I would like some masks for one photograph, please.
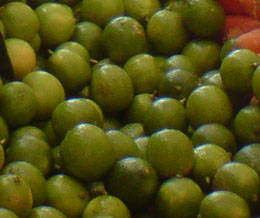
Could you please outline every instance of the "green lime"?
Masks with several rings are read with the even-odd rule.
[[[2,21],[0,19],[0,32],[5,40],[6,37],[6,34],[5,27]]]
[[[203,39],[195,39],[186,44],[182,51],[182,55],[188,56],[193,63],[197,68],[198,69],[196,73],[200,76],[206,72],[210,70],[213,70],[218,68],[220,64],[220,54],[221,48],[219,44],[216,41]]]
[[[142,124],[140,123],[131,123],[127,124],[120,129],[120,131],[124,133],[133,139],[137,138],[138,137],[144,136],[145,135],[144,130],[144,128]]]
[[[196,146],[204,144],[215,144],[223,148],[228,152],[232,152],[233,153],[236,151],[237,145],[236,139],[234,135],[231,131],[231,130],[224,126],[220,124],[216,123],[210,123],[202,125],[192,134],[192,135],[191,139],[195,147]]]
[[[42,129],[44,132],[46,136],[46,140],[51,147],[54,147],[58,145],[58,137],[57,137],[51,121],[52,120],[48,120]]]
[[[238,195],[232,192],[226,191],[217,191],[211,193],[204,198],[201,203],[198,218],[250,218],[250,209],[248,205],[245,200]]]
[[[260,188],[260,181],[258,175],[254,169],[243,163],[235,162],[230,162],[221,166],[217,171],[214,177],[213,182],[213,189],[216,190],[222,190],[231,191],[237,194],[248,202],[251,203],[258,202],[259,200]]]
[[[80,124],[71,129],[66,135],[64,139],[61,144],[60,152],[62,165],[63,169],[68,173],[80,179],[84,180],[91,181],[99,179],[105,175],[109,169],[113,166],[115,159],[115,153],[111,142],[108,137],[102,129],[94,125],[90,124]]]
[[[84,209],[90,200],[89,194],[83,184],[71,177],[63,174],[58,174],[48,178],[46,185],[47,187],[47,195],[46,204],[62,212],[67,217],[75,218],[77,217],[81,217],[83,213]]]
[[[199,127],[201,125],[208,123],[218,123],[224,125],[228,125],[230,122],[233,114],[231,102],[225,92],[221,89],[215,86],[203,86],[194,90],[190,95],[187,101],[186,106],[186,114],[188,118],[191,125],[195,127]]]
[[[83,0],[81,4],[80,16],[81,20],[91,21],[92,22],[100,26],[100,27],[104,28],[109,21],[113,18],[122,15],[124,15],[124,8],[123,1],[121,0]]]
[[[54,170],[57,170],[55,171],[60,172],[62,167],[61,166],[60,150],[60,145],[59,145],[57,146],[56,146],[52,148],[52,152],[54,163]]]
[[[188,40],[188,33],[185,27],[180,14],[179,13],[164,9],[157,12],[152,16],[147,25],[146,33],[148,41],[150,42],[152,46],[159,54],[166,55],[170,55],[175,54],[180,52],[183,47],[184,47]]]
[[[251,91],[252,79],[254,72],[256,68],[260,63],[260,58],[257,54],[250,50],[246,49],[237,49],[228,54],[223,60],[221,64],[220,71],[222,80],[225,87],[229,90],[238,93],[243,93],[241,94],[247,93]]]
[[[43,45],[48,47],[52,46],[56,46],[62,43],[67,41],[72,37],[75,27],[75,20],[72,9],[68,6],[67,5],[54,2],[47,2],[49,3],[44,3],[38,6],[35,10],[36,13],[39,19],[40,25],[39,33],[42,41]]]
[[[24,180],[29,186],[31,190],[33,199],[33,207],[41,205],[45,203],[46,195],[46,181],[43,174],[42,173],[38,168],[30,163],[23,161],[16,161],[6,165],[2,170],[1,173],[2,175],[13,174],[19,176],[24,179]]]
[[[120,160],[116,162],[111,170],[107,175],[105,182],[105,186],[107,190],[110,194],[115,196],[122,200],[129,208],[135,209],[143,207],[151,201],[153,197],[156,192],[158,185],[158,178],[156,173],[152,166],[145,160],[137,157],[128,157]]]
[[[225,88],[224,84],[223,84],[221,76],[219,71],[217,70],[212,70],[214,71],[212,72],[217,72],[212,75],[210,75],[207,77],[202,79],[202,84],[205,85],[211,85],[216,86],[224,90]],[[210,74],[212,71],[210,71],[205,74]],[[229,93],[227,93],[229,97],[230,97]]]
[[[258,106],[254,105],[250,105],[241,109],[236,115],[234,119],[234,131],[235,135],[240,143],[245,144],[254,143],[254,142],[258,143],[260,139],[260,124],[259,126],[260,118],[260,109]]]
[[[4,167],[5,159],[5,152],[3,147],[1,143],[0,144],[0,170],[2,170],[3,165]]]
[[[146,150],[147,154],[147,159],[151,164],[160,176],[164,178],[169,178],[177,175],[187,175],[192,169],[194,162],[194,155],[192,142],[190,140],[185,134],[178,130],[172,129],[165,129],[152,134],[148,141]]]
[[[180,13],[182,13],[184,9],[185,3],[185,1],[181,0],[165,0],[167,1],[162,0],[163,3],[164,1],[164,7],[169,10]]]
[[[36,64],[36,55],[33,48],[32,47],[29,43],[21,39],[15,38],[9,38],[5,40],[6,46],[10,60],[12,64],[15,79],[22,79],[22,78],[33,70]]]
[[[149,137],[147,136],[141,136],[143,137],[139,137],[134,140],[139,150],[139,157],[145,160],[147,160],[147,147],[149,139]]]
[[[52,114],[51,120],[53,129],[54,129],[55,133],[59,139],[63,139],[68,131],[78,124],[83,123],[89,123],[102,127],[103,123],[103,114],[101,110],[97,104],[93,101],[89,99],[81,98],[73,98],[64,101],[57,105]]]
[[[259,84],[260,76],[260,67],[257,67],[254,73],[253,74],[252,80],[252,84],[251,84],[253,92],[257,99],[260,100],[260,82]]]
[[[58,104],[65,100],[65,92],[63,87],[59,80],[56,77],[49,73],[44,71],[33,71],[25,76],[22,81],[33,89],[34,93],[36,96],[38,103],[39,106],[35,116],[36,119],[41,120],[47,119],[50,118],[53,111]]]
[[[77,42],[72,41],[68,41],[66,42],[65,42],[61,44],[57,47],[56,47],[54,51],[57,51],[63,49],[67,49],[75,52],[80,55],[83,59],[89,63],[90,61],[89,53],[87,49],[84,46]]]
[[[170,97],[180,100],[186,100],[186,99],[190,94],[199,84],[199,77],[195,74],[191,72],[185,70],[179,69],[173,69],[164,74],[159,83],[158,88],[158,94],[159,96]]]
[[[9,139],[9,129],[7,124],[5,120],[0,116],[0,144],[3,146],[5,146]]]
[[[168,56],[164,56],[158,55],[160,56],[152,56],[154,57],[156,62],[158,66],[161,70],[162,72],[166,72],[167,57]]]
[[[25,135],[15,140],[10,142],[10,144],[7,150],[6,151],[6,162],[7,164],[15,161],[26,161],[32,164],[38,168],[44,175],[45,176],[50,172],[53,167],[53,158],[51,149],[45,140],[42,139],[36,136],[30,135]]]
[[[125,109],[129,106],[133,98],[134,92],[132,83],[131,79],[127,73],[123,69],[116,65],[103,65],[93,72],[91,77],[90,86],[90,95],[93,100],[101,107],[104,112],[111,113],[116,113]]]
[[[86,186],[91,198],[92,199],[98,196],[105,195],[107,195],[108,194],[103,181],[93,181],[95,182],[91,182],[86,185]]]
[[[7,83],[3,86],[2,95],[0,99],[0,113],[7,123],[9,127],[14,128],[24,125],[28,124],[31,122],[35,115],[38,108],[37,100],[32,88],[30,87],[26,84],[22,82],[14,81],[15,82],[11,82]]]
[[[212,179],[213,179],[217,171],[221,166],[230,161],[230,154],[221,147],[217,145],[213,144],[205,144],[194,148],[194,154],[195,160],[191,175],[192,175],[193,180],[202,188],[206,189],[211,188]]]
[[[123,2],[126,14],[132,17],[141,23],[145,23],[148,22],[152,15],[161,8],[161,4],[159,0],[123,0]]]
[[[6,38],[19,38],[29,42],[35,37],[39,29],[39,21],[37,16],[35,12],[30,6],[25,3],[21,2],[12,2],[5,4],[1,9],[0,14],[0,18],[3,23],[5,28]]]
[[[186,3],[182,9],[182,14],[184,22],[187,28],[193,33],[199,37],[209,38],[208,37],[214,38],[217,37],[224,26],[225,24],[225,15],[224,11],[218,1],[210,0],[188,0],[184,2]]]
[[[73,35],[72,40],[77,42],[84,46],[87,50],[89,52],[90,58],[96,59],[99,60],[103,58],[105,54],[105,52],[102,43],[102,38],[103,32],[102,28],[97,25],[94,23],[87,21],[83,21],[76,24],[75,30]]]
[[[124,66],[125,71],[126,71],[131,78],[133,85],[135,93],[135,94],[148,93],[154,93],[154,92],[157,88],[161,78],[162,78],[163,74],[156,61],[154,57],[148,54],[138,54],[128,59]]]
[[[33,70],[37,71],[38,70],[47,70],[47,59],[41,55],[39,54],[37,54],[36,57],[36,62],[35,66]]]
[[[233,52],[231,51],[235,50],[234,43],[237,37],[233,37],[235,38],[228,39],[228,40],[224,42],[223,47],[222,45],[220,56],[222,61],[230,52]]]
[[[66,216],[60,211],[55,208],[48,206],[41,206],[33,208],[28,218],[48,218],[46,217],[51,218],[66,218]]]
[[[112,117],[105,116],[104,119],[103,130],[106,131],[120,129],[121,125],[121,121],[120,123],[119,119]]]
[[[98,68],[104,65],[109,64],[116,64],[113,62],[108,58],[105,58],[99,61],[96,62],[98,63],[94,63],[94,65],[92,67],[92,72],[96,71]]]
[[[111,130],[107,132],[106,133],[112,144],[115,155],[116,160],[129,156],[137,156],[139,155],[139,151],[137,147],[137,146],[132,138],[124,133],[118,130]]]
[[[173,55],[166,59],[165,68],[165,70],[166,72],[174,69],[177,68],[190,72],[195,74],[199,74],[198,70],[199,70],[195,63],[193,61],[192,63],[192,58],[188,56],[180,54],[176,54],[178,55]]]
[[[116,62],[123,63],[131,57],[137,54],[147,52],[147,44],[144,30],[140,23],[133,18],[126,16],[120,16],[111,20],[106,26],[103,33],[103,44],[106,50],[108,55],[111,60]]]
[[[145,131],[148,135],[156,131],[166,128],[171,128],[180,130],[184,131],[187,127],[187,121],[184,107],[181,103],[181,102],[173,98],[163,97],[165,98],[159,98],[153,102],[153,103],[147,110],[144,116],[143,121]]]
[[[36,53],[37,52],[40,50],[41,46],[41,39],[39,34],[37,33],[34,38],[30,41],[29,42],[32,47]]]
[[[48,69],[52,74],[58,78],[67,93],[74,93],[79,91],[89,82],[91,75],[91,71],[90,64],[77,53],[74,51],[66,49],[60,49],[62,50],[58,50],[51,55],[48,59]]]
[[[87,206],[86,207],[83,214],[82,218],[114,218],[112,217],[119,218],[131,218],[130,212],[124,203],[118,198],[114,196],[110,195],[102,195],[104,196],[99,196],[91,200]]]
[[[233,159],[234,161],[246,164],[256,171],[259,177],[260,177],[260,161],[259,157],[260,151],[260,144],[256,143],[257,144],[250,144],[243,147],[234,155]]]
[[[186,177],[180,178],[174,177],[174,178],[164,181],[159,188],[158,193],[157,191],[155,205],[158,217],[165,217],[192,218],[196,217],[198,213],[200,204],[203,198],[203,194],[200,188],[194,181],[189,178],[184,178]]]
[[[32,208],[33,203],[32,194],[31,190],[29,186],[20,176],[12,174],[7,174],[9,175],[1,175],[0,178],[0,207],[8,209],[15,213],[19,218],[27,218]]]
[[[16,216],[16,214],[10,210],[5,208],[0,208],[0,216],[6,218],[18,218],[20,217]]]

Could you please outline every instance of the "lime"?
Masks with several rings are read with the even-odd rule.
[[[38,168],[30,163],[23,161],[16,161],[6,165],[2,170],[1,173],[2,175],[13,174],[19,176],[24,179],[24,180],[29,186],[31,190],[33,199],[33,205],[34,207],[45,203],[46,195],[46,181],[43,174],[42,173]]]
[[[75,27],[75,20],[72,9],[68,6],[67,5],[53,2],[47,2],[49,3],[44,3],[38,6],[35,10],[36,13],[39,19],[40,25],[39,33],[43,44],[45,46],[56,46],[62,43],[67,41],[72,37]]]
[[[226,191],[216,191],[218,192],[213,192],[206,196],[202,201],[200,207],[198,218],[250,218],[250,211],[249,207],[244,199],[240,197],[236,194],[232,192]]]
[[[58,78],[67,93],[74,93],[79,91],[89,82],[91,75],[91,71],[90,64],[77,53],[74,51],[66,49],[60,49],[62,50],[58,50],[51,55],[48,59],[48,69],[52,74]]]
[[[125,109],[129,106],[133,98],[134,92],[132,83],[130,78],[126,71],[116,65],[103,65],[93,72],[91,77],[90,86],[90,95],[93,100],[101,107],[104,112],[111,113],[116,113]]]
[[[66,175],[60,174],[48,178],[46,185],[47,187],[47,197],[46,204],[50,206],[55,208],[63,213],[67,217],[75,218],[77,217],[81,217],[83,213],[85,206],[89,203],[90,199],[89,195],[85,187],[79,182],[73,178]]]
[[[117,119],[113,117],[111,117],[105,116],[104,119],[103,130],[106,131],[120,129],[121,125],[121,122]]]
[[[116,162],[111,170],[107,175],[105,182],[105,186],[107,190],[110,194],[115,196],[122,200],[128,207],[134,209],[141,208],[151,201],[157,189],[158,185],[158,180],[157,175],[155,171],[152,167],[147,161],[137,157],[128,157],[120,160]]]
[[[0,208],[0,215],[1,217],[10,218],[18,218],[20,217],[16,216],[16,214],[10,210],[5,208]]]
[[[153,56],[155,59],[158,66],[161,70],[163,72],[167,71],[166,70],[166,66],[167,58],[168,57],[160,55],[158,56]]]
[[[102,195],[104,196],[99,196],[91,200],[85,209],[82,218],[109,218],[117,217],[115,218],[131,218],[130,212],[124,203],[118,198],[114,196],[110,195]]]
[[[36,63],[34,69],[35,71],[40,70],[47,70],[47,59],[41,55],[39,54],[37,54],[36,57]]]
[[[44,175],[45,176],[50,172],[53,166],[53,158],[51,149],[47,143],[47,142],[40,138],[36,136],[30,135],[26,135],[10,143],[9,147],[6,151],[6,162],[7,164],[15,161],[25,161],[30,163],[37,167]]]
[[[83,0],[81,4],[80,16],[82,21],[83,20],[90,21],[98,25],[103,28],[104,28],[109,21],[113,18],[122,15],[124,15],[124,8],[123,1],[121,0]]]
[[[193,33],[199,37],[213,37],[213,38],[217,37],[224,26],[225,24],[225,15],[224,11],[218,1],[210,0],[188,0],[184,2],[186,3],[182,9],[182,14],[184,22],[188,29]]]
[[[144,127],[143,126],[141,123],[130,123],[126,125],[121,128],[120,131],[124,133],[133,139],[134,139],[141,136],[145,135],[144,131]]]
[[[174,177],[174,178],[164,181],[159,188],[158,192],[157,192],[155,204],[157,212],[158,217],[169,217],[188,218],[192,218],[196,217],[197,213],[198,213],[200,204],[203,198],[203,194],[200,188],[194,181],[189,178],[184,178],[186,177],[180,178]]]
[[[12,65],[14,71],[14,75],[15,79],[21,79],[26,75],[31,72],[34,68],[36,63],[36,57],[35,53],[33,49],[29,43],[21,39],[15,38],[9,38],[5,40],[6,46]]]
[[[234,50],[235,50],[234,45],[234,43],[236,39],[236,37],[229,39],[226,41],[224,43],[221,49],[221,54],[220,52],[221,60],[222,60],[231,52]]]
[[[216,123],[209,123],[207,124],[201,125],[192,135],[191,139],[194,145],[195,146],[196,146],[209,143],[210,144],[215,144],[223,148],[228,152],[232,152],[233,153],[236,151],[237,145],[236,139],[233,133],[226,127],[220,124]]]
[[[260,67],[257,67],[254,73],[253,72],[252,82],[251,87],[252,85],[253,92],[257,99],[260,100],[260,83],[258,82],[260,79]]]
[[[28,218],[47,218],[45,217],[52,218],[66,218],[66,216],[60,211],[52,207],[48,206],[41,206],[33,208]]]
[[[177,100],[173,98],[170,98],[167,97],[163,98],[159,98],[153,102],[152,106],[149,107],[146,112],[143,119],[144,128],[146,133],[150,134],[156,131],[166,128],[171,128],[180,130],[184,131],[186,129],[187,125],[187,121],[184,106]]]
[[[67,49],[75,52],[80,55],[83,59],[89,63],[90,59],[88,50],[82,45],[80,43],[72,41],[69,41],[65,42],[61,44],[57,47],[56,47],[54,51],[57,51],[63,49]]]
[[[112,144],[115,155],[116,160],[129,156],[137,156],[139,155],[139,151],[137,147],[137,146],[132,138],[124,133],[118,130],[111,130],[107,132],[106,133]]]
[[[31,190],[28,184],[19,176],[13,174],[9,174],[7,175],[1,175],[0,178],[0,207],[8,209],[15,213],[19,218],[27,218],[32,208],[33,203],[32,194]]]
[[[5,152],[3,147],[1,143],[0,146],[0,170],[2,170],[3,165],[4,167],[5,159]]]
[[[250,144],[241,148],[234,156],[233,159],[234,161],[246,164],[252,168],[256,171],[259,177],[260,177],[260,162],[259,158],[260,150],[260,144],[256,143],[257,144]]]
[[[217,145],[211,144],[205,144],[194,148],[194,154],[195,160],[194,165],[192,171],[192,177],[195,182],[202,188],[206,189],[211,187],[211,183],[218,169],[223,165],[228,162],[231,161],[229,153],[226,151],[221,147]]]
[[[0,18],[3,23],[5,28],[6,38],[19,38],[26,41],[30,42],[36,35],[39,29],[39,21],[37,16],[33,9],[28,5],[26,3],[20,2],[12,2],[5,4],[1,9],[0,14]]]
[[[63,87],[59,80],[54,76],[51,74],[47,72],[41,71],[33,71],[25,76],[22,81],[33,89],[34,93],[36,96],[38,103],[39,106],[35,116],[36,119],[41,120],[50,118],[53,111],[58,104],[65,100],[65,92]]]
[[[94,23],[87,21],[83,21],[78,23],[77,22],[75,29],[72,40],[77,42],[84,46],[88,51],[91,58],[99,60],[103,58],[105,54],[104,49],[102,43],[102,36],[103,32],[102,28],[97,25]]]
[[[214,74],[207,77],[208,78],[203,78],[202,84],[205,85],[213,85],[218,87],[224,90],[225,88],[223,83],[222,80],[220,73],[218,70],[212,70],[214,71],[213,72],[217,72],[215,73]],[[227,93],[230,98],[230,95],[228,91]],[[205,74],[207,74],[211,72],[212,72],[212,71],[210,71]]]
[[[55,133],[59,139],[63,139],[67,132],[71,129],[76,125],[82,123],[90,123],[102,127],[103,123],[103,114],[101,110],[97,104],[93,101],[89,99],[81,98],[73,98],[64,101],[57,105],[52,114],[51,120],[52,126],[54,130]]]
[[[6,37],[6,34],[5,27],[2,21],[0,19],[0,32],[5,40]]]
[[[106,195],[108,194],[103,181],[93,181],[95,182],[91,182],[86,185],[86,186],[91,198],[92,199],[98,196],[102,195]]]
[[[139,150],[139,157],[145,160],[147,160],[147,147],[149,139],[149,137],[147,136],[141,136],[143,137],[139,137],[134,140]]]
[[[254,105],[250,105],[241,109],[236,115],[234,119],[234,125],[233,123],[234,128],[234,132],[238,140],[243,144],[247,144],[257,142],[259,142],[260,138],[260,124],[259,126],[260,118],[260,109],[258,106]]]
[[[238,93],[243,93],[241,94],[247,93],[251,91],[251,87],[252,79],[254,72],[257,66],[258,66],[260,62],[260,58],[257,54],[250,50],[246,49],[237,49],[228,54],[223,60],[221,64],[220,71],[222,80],[225,87],[229,90]]]
[[[213,70],[218,68],[220,64],[220,54],[221,48],[219,44],[216,41],[203,39],[195,39],[186,44],[182,51],[182,55],[188,56],[193,63],[197,68],[197,72],[196,72],[199,76],[206,72],[210,70]]]
[[[157,64],[156,60],[151,55],[147,54],[138,54],[128,59],[124,66],[125,71],[126,71],[131,78],[133,84],[134,90],[136,94],[147,93],[153,93],[157,88],[161,78],[163,75],[161,70]]]
[[[190,95],[187,101],[186,106],[186,113],[188,118],[191,125],[195,127],[208,123],[218,123],[224,125],[228,125],[230,122],[233,115],[231,102],[225,92],[221,89],[215,86],[203,86],[194,90]]]
[[[53,128],[53,126],[51,120],[48,120],[42,129],[44,132],[46,136],[46,140],[51,147],[54,147],[58,145],[58,137],[57,137],[55,132]]]
[[[61,170],[61,165],[60,150],[60,145],[59,145],[57,146],[56,146],[52,148],[52,152],[54,163],[54,170],[56,170],[58,172],[62,171]]]
[[[62,165],[63,169],[70,174],[80,179],[90,181],[96,180],[104,176],[107,172],[113,165],[115,160],[115,155],[112,144],[108,137],[103,130],[98,127],[91,124],[79,124],[70,130],[66,135],[64,139],[61,144],[60,152]]]
[[[231,191],[237,194],[248,202],[251,203],[258,202],[259,198],[260,190],[260,181],[258,175],[254,169],[243,163],[233,162],[229,162],[220,167],[217,171],[214,177],[213,182],[213,189],[216,190],[222,190]]]
[[[137,54],[142,53],[147,51],[147,44],[144,30],[140,23],[133,18],[126,16],[120,16],[111,20],[106,26],[104,30],[103,37],[103,44],[106,50],[108,55],[111,60],[117,62],[122,63],[131,57]]]
[[[41,46],[41,39],[39,34],[37,33],[33,39],[29,42],[32,47],[36,53],[37,52],[40,50]]]
[[[181,15],[179,13],[164,9],[157,12],[152,16],[147,25],[146,31],[148,40],[151,44],[154,49],[160,54],[165,55],[171,55],[177,53],[179,53],[184,46],[188,40],[188,33],[183,23]]]
[[[96,71],[98,68],[104,65],[109,64],[116,64],[113,62],[108,58],[105,58],[99,61],[96,62],[98,63],[95,63],[92,67],[92,72]]]
[[[194,159],[193,146],[190,140],[185,134],[178,130],[172,129],[165,129],[152,134],[148,141],[146,150],[147,154],[147,159],[155,169],[160,176],[164,178],[168,178],[172,177],[176,175],[185,175],[189,173],[192,169],[194,163]]]
[[[5,120],[0,116],[0,144],[3,146],[5,146],[9,139],[9,129],[7,124]]]
[[[3,88],[2,92],[2,96],[0,99],[0,113],[7,123],[9,127],[13,128],[28,124],[31,122],[35,115],[38,107],[37,100],[32,88],[22,82],[14,81],[15,82],[10,82],[4,85]]]

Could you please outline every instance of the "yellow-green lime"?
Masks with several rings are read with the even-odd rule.
[[[0,32],[5,40],[6,37],[6,34],[5,27],[2,21],[0,19]]]
[[[147,148],[149,137],[147,136],[141,136],[143,137],[139,137],[134,140],[139,150],[139,157],[145,160],[147,160]]]
[[[39,34],[37,33],[34,38],[30,41],[29,42],[32,47],[36,53],[37,52],[40,50],[41,46],[41,39]]]
[[[131,123],[127,124],[120,129],[120,131],[124,133],[133,139],[137,138],[138,137],[144,136],[145,135],[144,130],[144,128],[142,124],[140,123]]]
[[[121,125],[122,125],[120,121],[119,120],[119,119],[113,117],[107,116],[105,116],[104,119],[103,130],[106,131],[120,129]]]
[[[259,84],[260,76],[260,67],[257,67],[253,74],[252,81],[252,86],[251,84],[253,92],[257,99],[260,100],[260,82]]]
[[[9,139],[9,128],[5,120],[0,116],[0,144],[3,146],[5,146]]]
[[[60,145],[56,146],[52,148],[52,152],[54,163],[54,170],[56,170],[56,172],[61,172],[61,165],[60,150]]]
[[[47,206],[37,206],[39,207],[34,207],[31,211],[31,212],[28,218],[48,218],[46,217],[51,218],[66,218],[66,216],[60,211],[53,207]]]
[[[51,147],[54,147],[58,145],[58,137],[57,137],[55,132],[53,128],[53,126],[51,120],[48,120],[42,129],[45,133],[46,137],[46,139],[48,143]]]
[[[6,218],[18,218],[20,217],[16,216],[16,214],[10,210],[5,208],[0,208],[0,216]]]

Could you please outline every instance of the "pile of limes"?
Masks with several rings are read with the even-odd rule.
[[[7,218],[195,218],[249,218],[260,215],[260,59],[252,50],[231,48],[219,40],[225,21],[225,13],[216,0],[26,0],[21,1],[0,0],[0,32],[5,40],[5,44],[13,69],[13,80],[8,80],[2,74],[0,80],[0,217]]]

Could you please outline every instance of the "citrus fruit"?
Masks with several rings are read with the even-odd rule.
[[[21,39],[15,38],[9,38],[5,40],[6,46],[12,65],[15,79],[22,79],[22,78],[33,70],[36,64],[36,57],[35,53],[33,49],[29,43]]]
[[[85,187],[79,182],[73,178],[69,176],[61,174],[60,174],[49,177],[46,184],[47,190],[47,195],[46,204],[50,206],[55,208],[63,213],[67,217],[75,218],[77,217],[81,217],[84,209],[90,200],[89,194],[88,193]]]
[[[196,89],[192,92],[188,98],[186,105],[186,113],[188,118],[191,125],[195,127],[199,127],[201,125],[208,123],[218,123],[224,125],[228,125],[231,120],[233,112],[231,103],[228,97],[225,92],[221,89],[215,86],[203,86]]]
[[[53,130],[53,126],[51,120],[48,120],[42,129],[45,133],[46,137],[46,140],[51,147],[54,147],[58,145],[58,136],[57,138],[54,128]]]
[[[86,187],[88,191],[91,198],[92,199],[98,196],[102,195],[106,195],[108,194],[103,181],[93,181],[95,182],[91,182],[86,185]]]
[[[121,128],[120,131],[124,133],[133,139],[138,138],[136,137],[140,137],[144,135],[145,135],[144,130],[144,128],[142,124],[140,123],[130,123],[126,125]]]
[[[83,0],[81,4],[80,16],[81,20],[91,21],[92,22],[98,25],[103,28],[104,28],[109,21],[113,18],[122,15],[124,15],[124,8],[123,1],[121,0]]]
[[[51,46],[56,46],[60,44],[69,40],[72,36],[74,32],[75,26],[75,21],[72,9],[68,6],[67,5],[54,2],[47,2],[49,3],[44,3],[39,5],[35,10],[36,13],[39,19],[40,25],[39,33],[42,41],[42,45],[50,47]]]
[[[250,211],[249,207],[244,199],[240,197],[236,194],[232,192],[226,191],[217,191],[211,193],[205,197],[202,201],[200,206],[198,218],[221,218],[225,217],[232,218],[250,218]]]
[[[0,207],[8,209],[15,213],[19,218],[26,218],[29,214],[32,208],[33,203],[32,194],[31,190],[28,184],[19,176],[13,174],[10,174],[6,175],[1,175],[0,178]]]
[[[93,101],[89,99],[81,98],[73,98],[64,101],[57,105],[52,114],[51,120],[52,126],[57,137],[61,139],[63,139],[67,132],[71,129],[76,125],[82,123],[90,123],[102,127],[103,123],[103,114],[101,110],[97,104]]]
[[[21,2],[12,2],[5,4],[2,8],[0,14],[0,18],[4,25],[5,29],[6,37],[9,38],[18,38],[26,41],[29,42],[35,37],[39,29],[39,21],[37,16],[35,12],[30,6],[25,3]]]
[[[148,140],[148,142],[146,149],[146,153],[148,162],[152,165],[159,175],[164,178],[169,178],[174,176],[178,174],[181,175],[185,175],[189,173],[193,167],[194,161],[193,145],[189,138],[183,133],[181,131],[173,129],[166,129],[153,133]]]
[[[169,217],[188,218],[192,218],[196,217],[197,213],[198,213],[200,204],[203,198],[203,194],[200,188],[194,181],[189,178],[184,178],[186,177],[180,178],[174,177],[174,178],[164,181],[161,185],[156,195],[155,205],[156,207],[158,217]]]
[[[29,42],[32,47],[36,53],[37,52],[40,50],[41,46],[41,39],[39,34],[37,33],[34,38],[30,41]]]
[[[0,215],[1,217],[10,218],[18,218],[18,216],[16,216],[16,214],[10,210],[5,208],[0,208]]]
[[[34,207],[45,203],[46,195],[46,181],[43,174],[42,173],[38,168],[30,163],[23,161],[16,161],[6,165],[2,170],[1,173],[2,175],[13,174],[14,174],[21,177],[29,186],[31,190],[33,199],[33,205]]]
[[[7,124],[5,120],[0,116],[0,143],[3,147],[8,141],[9,137],[9,129]]]
[[[147,51],[147,44],[144,30],[140,23],[131,17],[125,16],[120,16],[111,20],[106,26],[103,33],[103,44],[108,55],[111,60],[117,62],[122,63],[131,57],[137,54],[142,53]]]
[[[181,16],[179,13],[164,9],[156,12],[151,18],[148,23],[146,31],[148,40],[151,44],[154,49],[160,54],[165,55],[170,55],[175,54],[181,51],[181,50],[188,41],[188,33],[185,27]]]
[[[132,83],[131,79],[125,70],[120,67],[116,65],[103,65],[93,72],[91,77],[90,86],[90,95],[93,100],[101,107],[104,112],[111,113],[116,113],[125,109],[129,106],[133,98],[134,92]]]
[[[106,131],[118,129],[120,129],[121,125],[121,122],[117,119],[113,117],[111,117],[105,116],[104,119],[103,130]]]
[[[143,137],[139,137],[134,140],[139,150],[139,157],[145,160],[147,160],[147,154],[146,154],[147,146],[149,138],[150,137],[145,136],[141,136]]]
[[[115,159],[115,154],[111,143],[108,137],[102,129],[94,125],[90,124],[79,124],[73,128],[67,133],[65,138],[61,143],[60,153],[61,157],[62,166],[65,171],[71,175],[83,180],[91,181],[99,179],[105,175],[109,169],[113,166]]]
[[[259,101],[260,99],[260,85],[258,81],[260,80],[259,75],[260,77],[260,67],[257,67],[254,73],[253,72],[252,83],[252,89],[254,94]]]
[[[5,27],[2,21],[0,19],[0,32],[5,40],[6,37]]]
[[[35,118],[39,120],[42,120],[50,118],[53,111],[58,104],[65,100],[65,92],[63,87],[59,80],[56,77],[49,73],[44,71],[33,71],[25,76],[22,81],[33,89],[33,90],[38,102],[38,109],[36,113]]]
[[[33,208],[28,218],[47,218],[45,217],[52,218],[66,218],[66,216],[60,211],[52,207],[48,206],[41,206]]]
[[[5,152],[3,148],[2,144],[0,144],[0,170],[2,170],[3,165],[4,167],[5,159]]]
[[[131,217],[130,212],[124,203],[118,198],[114,196],[110,195],[102,195],[104,196],[99,196],[91,200],[84,210],[84,212],[82,218],[96,218],[100,217],[108,218],[112,217],[121,218],[129,218]]]
[[[214,85],[224,90],[225,88],[224,84],[223,84],[221,76],[219,71],[217,70],[212,70],[217,73],[214,73],[214,74],[207,77],[208,78],[203,78],[202,84],[205,85]],[[231,94],[227,93],[229,96],[230,98],[230,95]],[[210,71],[205,74],[212,72]]]
[[[127,207],[132,209],[141,208],[150,202],[156,191],[158,186],[158,178],[156,173],[152,166],[145,160],[137,157],[126,157],[116,162],[109,173],[107,175],[105,181],[105,186],[107,190],[110,194],[115,196],[122,200],[127,206]]]
[[[3,87],[2,93],[2,97],[0,99],[0,113],[7,123],[9,127],[13,128],[28,124],[31,122],[34,117],[36,113],[37,109],[38,106],[36,97],[31,87],[30,87],[26,84],[22,82],[14,81],[15,82],[10,82],[5,84]]]

